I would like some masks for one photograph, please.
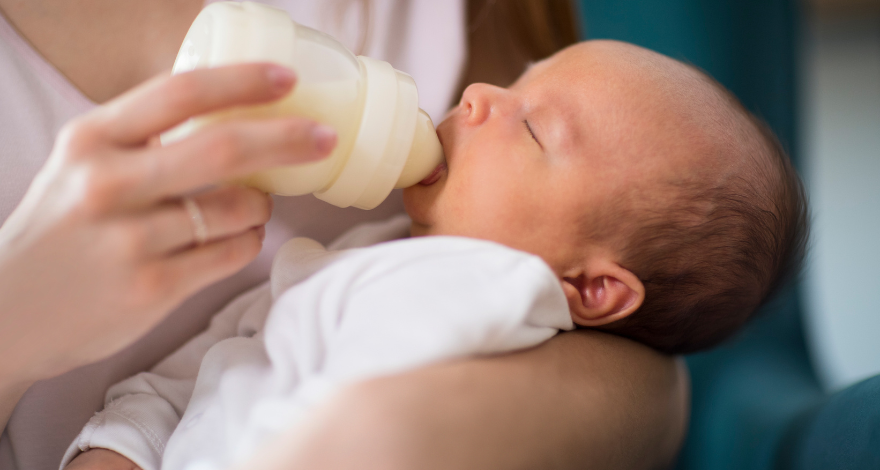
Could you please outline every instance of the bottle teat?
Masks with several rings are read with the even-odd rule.
[[[407,160],[395,186],[397,190],[417,184],[437,167],[444,159],[443,151],[431,119],[424,110],[419,109],[413,141]]]

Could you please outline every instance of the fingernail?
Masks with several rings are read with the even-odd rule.
[[[267,77],[270,82],[277,93],[283,93],[289,90],[296,78],[295,74],[291,69],[277,65],[271,65],[267,70]]]
[[[325,155],[331,151],[335,147],[337,139],[337,135],[334,129],[325,125],[316,125],[312,131],[312,135],[316,149],[321,155]]]

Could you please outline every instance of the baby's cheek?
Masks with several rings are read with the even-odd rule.
[[[515,233],[519,231],[513,222],[516,212],[515,208],[507,196],[490,187],[479,187],[467,192],[458,193],[461,197],[455,199],[454,203],[449,205],[448,226],[456,235],[467,236],[506,243],[511,233]]]

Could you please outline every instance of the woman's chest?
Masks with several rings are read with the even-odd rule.
[[[145,2],[106,0],[84,0],[76,1],[54,0],[0,0],[0,8],[8,21],[29,44],[87,97],[98,103],[106,101],[154,75],[170,68],[182,40],[192,20],[201,9],[203,0],[156,0]]]

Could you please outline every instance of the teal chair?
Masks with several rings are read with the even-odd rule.
[[[830,396],[823,393],[808,357],[803,333],[800,299],[796,286],[780,294],[742,333],[722,347],[686,358],[692,378],[692,413],[689,435],[677,465],[677,470],[788,470],[880,469],[880,375]],[[618,39],[636,43],[701,67],[738,95],[744,104],[772,126],[798,166],[795,75],[796,40],[800,17],[799,4],[792,0],[581,0],[585,37]]]

